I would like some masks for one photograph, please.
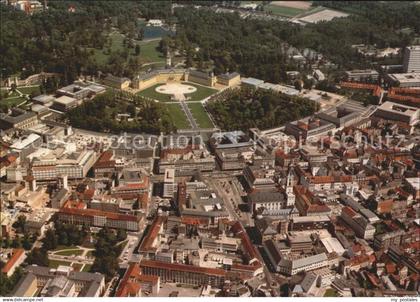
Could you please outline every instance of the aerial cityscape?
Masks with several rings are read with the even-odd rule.
[[[46,298],[69,297],[161,297],[171,299],[186,297],[289,297],[405,297],[406,301],[418,301],[420,284],[420,1],[177,1],[1,0],[0,69],[0,297],[31,297]]]

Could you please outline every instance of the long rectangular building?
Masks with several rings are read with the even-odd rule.
[[[197,285],[210,284],[213,286],[219,287],[223,285],[227,274],[223,269],[211,268],[207,268],[190,265],[172,263],[150,260],[141,260],[140,265],[143,274],[148,275],[155,275],[160,277],[162,282],[171,282]]]
[[[129,231],[139,231],[139,225],[141,220],[140,216],[117,214],[118,213],[99,211],[101,210],[89,209],[67,208],[62,208],[58,213],[58,217],[59,221],[72,224],[81,225],[91,226],[96,227],[106,227],[118,229],[123,229]]]

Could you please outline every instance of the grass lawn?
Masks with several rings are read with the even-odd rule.
[[[17,97],[21,95],[16,91],[11,91],[13,92],[9,92],[9,95],[8,93],[7,98]]]
[[[268,12],[272,12],[273,14],[288,17],[293,17],[305,11],[306,10],[301,9],[283,6],[281,6],[269,4],[264,6],[264,11]]]
[[[189,103],[188,106],[189,107],[192,114],[196,120],[200,128],[213,128],[214,126],[211,121],[209,117],[202,104],[200,103]]]
[[[12,107],[15,107],[22,103],[26,101],[26,98],[22,97],[15,97],[13,98],[8,98],[0,100],[0,104],[5,104]]]
[[[40,88],[39,86],[31,86],[29,87],[19,87],[16,89],[22,93],[22,94],[26,94],[29,95],[33,92],[35,92],[39,94],[41,93]]]
[[[51,260],[50,258],[49,263],[49,267],[52,268],[56,268],[60,265],[69,266],[71,265],[71,262],[65,261]]]
[[[159,42],[158,40],[154,41],[145,42],[141,41],[135,41],[135,45],[140,45],[140,57],[143,63],[154,62],[165,62],[165,56],[160,52],[157,49]],[[121,33],[115,32],[111,32],[109,36],[111,42],[109,46],[110,51],[113,52],[123,51],[126,48],[123,44],[124,37]],[[97,63],[101,65],[107,64],[110,56],[110,53],[104,53],[105,49],[96,49],[90,48],[91,51],[93,51],[93,56]],[[135,47],[129,49],[130,56],[135,56]],[[108,45],[107,43],[106,49],[108,49]]]
[[[191,126],[184,112],[179,104],[174,103],[172,104],[166,104],[166,107],[168,110],[173,122],[178,129],[186,129],[191,128]]]
[[[92,265],[88,264],[85,264],[82,270],[81,271],[85,272],[89,272],[91,268]]]
[[[159,41],[157,40],[153,40],[155,41],[145,42],[139,42],[140,48],[140,57],[146,62],[163,62],[166,60],[163,54],[157,50],[158,44],[159,46]]]
[[[68,249],[70,250],[65,250],[58,252],[54,253],[57,255],[66,256],[76,255],[77,256],[82,254],[83,252],[83,250],[77,249],[70,249],[72,250]]]
[[[197,89],[196,91],[192,93],[186,94],[186,96],[191,98],[187,101],[199,101],[204,99],[217,92],[217,90],[207,87],[191,83],[192,82],[184,82],[182,83],[196,87]],[[171,101],[171,95],[163,94],[155,91],[156,88],[162,85],[165,85],[160,83],[152,86],[144,90],[137,93],[139,95],[153,99],[163,102]]]
[[[329,288],[331,289],[327,289],[324,295],[324,297],[337,297],[339,296],[337,292],[333,289]]]
[[[166,102],[171,101],[171,96],[166,94],[162,94],[155,91],[155,89],[164,84],[156,84],[152,86],[141,91],[136,94],[142,96],[163,102]]]

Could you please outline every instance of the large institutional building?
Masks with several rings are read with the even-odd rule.
[[[405,49],[404,56],[403,66],[404,72],[408,73],[415,72],[420,72],[420,45],[416,45],[414,46],[410,46]]]
[[[191,82],[211,87],[214,87],[217,83],[223,85],[227,86],[231,86],[236,85],[240,83],[240,75],[237,73],[229,73],[216,76],[211,72],[209,73],[201,71],[189,69],[163,69],[161,70],[157,70],[152,72],[137,76],[132,82],[132,87],[138,90],[142,90],[159,83],[165,83],[169,81],[180,81]]]
[[[25,268],[26,274],[19,282],[13,294],[16,297],[32,297],[36,296],[47,297],[98,297],[103,294],[105,287],[105,279],[104,275],[98,273],[78,272],[73,271],[73,267],[60,266],[56,269],[52,269],[47,267],[32,265]]]

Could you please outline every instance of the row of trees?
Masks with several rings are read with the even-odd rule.
[[[70,224],[64,224],[59,222],[55,222],[55,229],[48,229],[45,234],[45,236],[42,241],[43,243],[43,248],[46,250],[52,250],[56,249],[60,245],[68,246],[77,245],[81,245],[84,241],[88,233],[88,228],[74,225]]]
[[[245,131],[252,127],[256,127],[263,129],[277,127],[289,121],[295,120],[313,114],[318,108],[318,104],[306,99],[298,97],[285,95],[271,91],[255,90],[244,88],[229,91],[219,99],[208,103],[207,108],[212,114],[220,128],[228,130],[235,130],[240,129]]]

